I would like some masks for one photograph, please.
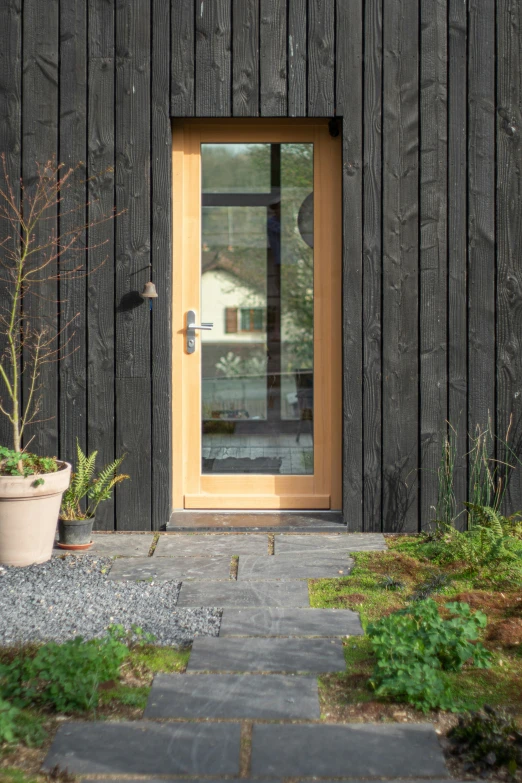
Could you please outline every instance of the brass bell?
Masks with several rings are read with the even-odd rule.
[[[141,298],[147,298],[151,299],[153,298],[157,298],[158,296],[154,282],[148,281],[145,285],[141,293]]]

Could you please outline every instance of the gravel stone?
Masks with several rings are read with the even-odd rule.
[[[158,645],[186,646],[198,635],[218,636],[222,611],[215,608],[176,608],[181,583],[176,581],[115,582],[108,578],[113,559],[84,555],[80,557],[69,555],[62,558],[56,557],[45,563],[22,568],[0,566],[0,646],[52,640],[60,643],[80,635],[86,639],[101,637],[110,624],[121,624],[127,628],[135,624],[154,635]]]

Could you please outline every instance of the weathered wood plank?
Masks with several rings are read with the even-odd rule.
[[[495,36],[495,0],[471,0],[468,4],[469,33],[468,54],[468,206],[468,294],[469,298],[468,349],[468,427],[471,432],[477,426],[486,427],[489,417],[495,418],[495,63],[494,58]]]
[[[21,169],[21,104],[22,60],[21,45],[22,35],[21,0],[11,0],[0,5],[0,154],[5,154],[6,172],[16,199],[19,199],[19,181]],[[0,443],[9,446],[12,442],[11,427],[6,417],[2,415],[0,419]],[[13,233],[4,221],[0,221],[0,248],[4,243],[15,241]],[[0,313],[4,314],[9,310],[10,300],[6,287],[3,284],[0,288]],[[0,385],[0,401],[5,400],[4,388]],[[5,345],[0,337],[0,355],[3,355]],[[2,181],[2,189],[6,183]],[[3,170],[0,175],[3,179]]]
[[[116,397],[118,404],[118,413],[116,420],[118,454],[126,453],[127,457],[124,463],[125,472],[131,477],[120,485],[116,495],[116,530],[142,530],[151,529],[150,520],[151,494],[150,468],[152,453],[150,422],[150,378],[144,377],[116,378]]]
[[[420,393],[421,482],[420,497],[420,528],[427,528],[434,516],[434,508],[437,503],[437,472],[440,462],[442,438],[448,415],[447,396],[447,214],[447,0],[422,0],[420,6],[421,26],[420,101],[421,122],[420,153]]]
[[[293,117],[307,116],[307,0],[288,0],[288,116]]]
[[[363,158],[362,98],[363,78],[362,57],[363,35],[363,11],[362,0],[355,0],[348,4],[337,0],[337,27],[336,114],[343,117],[343,303],[343,368],[350,368],[345,374],[343,389],[343,507],[349,530],[363,530],[363,412],[362,385],[363,380],[362,297],[363,254],[362,249],[362,176]]]
[[[194,70],[195,0],[175,0],[171,5],[171,115],[177,117],[193,116],[194,112]],[[162,49],[157,54],[167,60],[167,50],[162,43]],[[164,14],[163,23],[165,26],[168,13]]]
[[[308,115],[323,117],[333,116],[334,112],[335,77],[334,58],[334,47],[335,33],[334,29],[335,11],[335,0],[309,0],[308,5]],[[340,37],[344,33],[350,41],[354,31],[349,29],[340,29],[344,19],[343,13],[352,9],[345,9],[346,3],[341,3],[340,8],[340,16],[338,20],[337,31],[339,35],[338,40],[343,46],[345,42]],[[343,67],[338,54],[337,68]],[[359,78],[360,74],[354,74]]]
[[[66,169],[75,169],[70,189],[65,191],[60,207],[60,233],[66,233],[80,225],[86,225],[87,211],[86,165],[87,157],[87,130],[86,125],[87,101],[87,11],[84,0],[71,0],[60,5],[60,121],[59,156]],[[87,364],[86,277],[82,275],[72,280],[66,276],[60,281],[59,288],[61,327],[62,358],[60,362],[60,454],[69,461],[75,460],[77,440],[84,451],[87,447]],[[86,235],[85,230],[76,243],[77,252],[70,253],[64,268],[69,269],[80,264],[87,270],[87,261],[85,257]]]
[[[449,377],[448,400],[448,415],[460,460],[455,473],[455,493],[458,510],[464,509],[462,504],[467,498],[467,469],[465,456],[468,452],[467,431],[467,180],[467,13],[466,0],[448,0],[448,110],[449,114],[448,133],[448,369]],[[459,519],[459,527],[464,523],[465,519],[463,515]]]
[[[255,117],[259,115],[259,0],[233,0],[233,38],[232,45],[233,57],[232,96],[234,116]]]
[[[116,219],[116,378],[116,453],[128,452],[126,471],[131,475],[133,488],[124,487],[116,500],[116,526],[124,528],[133,523],[143,529],[151,524],[151,463],[145,455],[150,454],[151,428],[150,347],[150,313],[148,305],[139,295],[145,282],[150,278],[150,169],[151,165],[150,134],[150,111],[143,111],[151,103],[150,82],[151,58],[150,21],[150,3],[146,0],[120,0],[116,13],[116,50],[117,58],[116,81],[116,207],[126,212]]]
[[[260,0],[260,112],[261,116],[273,117],[286,116],[287,112],[287,17],[286,0]]]
[[[98,449],[100,464],[107,464],[115,457],[115,407],[114,384],[115,360],[115,285],[114,238],[115,225],[113,220],[95,225],[88,230],[89,251],[88,258],[89,267],[87,307],[88,337],[88,445],[90,450]],[[114,40],[114,11],[112,5],[102,0],[91,0],[89,8],[89,65],[88,74],[89,108],[88,129],[89,223],[96,223],[114,208],[114,161],[115,157],[114,96],[115,61]],[[100,506],[96,520],[96,529],[114,529],[114,498]]]
[[[365,3],[364,136],[364,216],[363,255],[364,259],[363,324],[363,369],[364,375],[363,392],[364,430],[363,435],[364,463],[363,507],[365,531],[380,531],[382,527],[382,317],[381,309],[382,281],[382,73],[383,62],[382,51],[382,0],[369,0]]]
[[[418,400],[418,307],[418,62],[419,52],[418,29],[418,5],[416,0],[398,0],[393,3],[384,3],[384,37],[383,212],[384,235],[383,240],[383,385],[383,474],[384,526],[386,530],[409,531],[418,529],[418,449],[419,443]]]
[[[151,117],[152,169],[152,271],[159,295],[153,306],[152,321],[152,529],[159,529],[168,522],[172,508],[171,500],[172,470],[171,448],[172,416],[171,400],[172,256],[171,156],[172,136],[169,115],[169,77],[168,60],[165,56],[169,45],[169,32],[164,21],[169,13],[169,0],[154,0],[153,7],[152,46],[152,113]]]
[[[50,0],[44,4],[37,0],[25,0],[23,10],[23,142],[23,176],[25,185],[30,187],[36,177],[36,163],[44,166],[50,159],[56,159],[58,134],[58,107],[59,9],[58,0]],[[58,361],[43,365],[40,377],[40,407],[36,423],[26,432],[26,439],[31,439],[31,450],[42,455],[58,455],[59,450],[58,419]],[[55,279],[38,284],[38,296],[26,297],[24,312],[36,329],[44,323],[56,334],[58,285]],[[51,207],[47,214],[49,219],[39,224],[35,231],[35,243],[47,242],[51,234],[57,230],[56,209]],[[29,379],[27,373],[24,377],[23,399],[27,400]],[[50,264],[45,271],[48,276],[56,276],[56,264]]]
[[[205,0],[196,3],[196,71],[195,98],[196,116],[201,117],[211,116],[229,117],[231,113],[231,0]]]
[[[502,435],[507,431],[510,415],[514,416],[511,443],[520,459],[522,455],[522,275],[520,253],[522,245],[522,202],[521,183],[522,161],[522,10],[517,0],[499,0],[497,7],[497,50],[499,54],[497,70],[497,245],[498,271],[497,294],[498,385],[497,410],[498,432]],[[522,508],[522,470],[519,465],[512,475],[507,498],[506,511],[514,512]]]

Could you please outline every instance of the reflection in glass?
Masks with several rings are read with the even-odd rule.
[[[214,330],[201,333],[202,361],[202,473],[313,474],[313,144],[214,144],[202,146],[202,195],[201,319],[214,322]]]

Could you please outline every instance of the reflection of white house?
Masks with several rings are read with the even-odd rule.
[[[227,271],[217,268],[211,268],[202,273],[202,320],[213,322],[214,326],[212,331],[202,333],[202,343],[221,343],[224,350],[228,344],[241,345],[263,342],[266,334],[266,298]]]

